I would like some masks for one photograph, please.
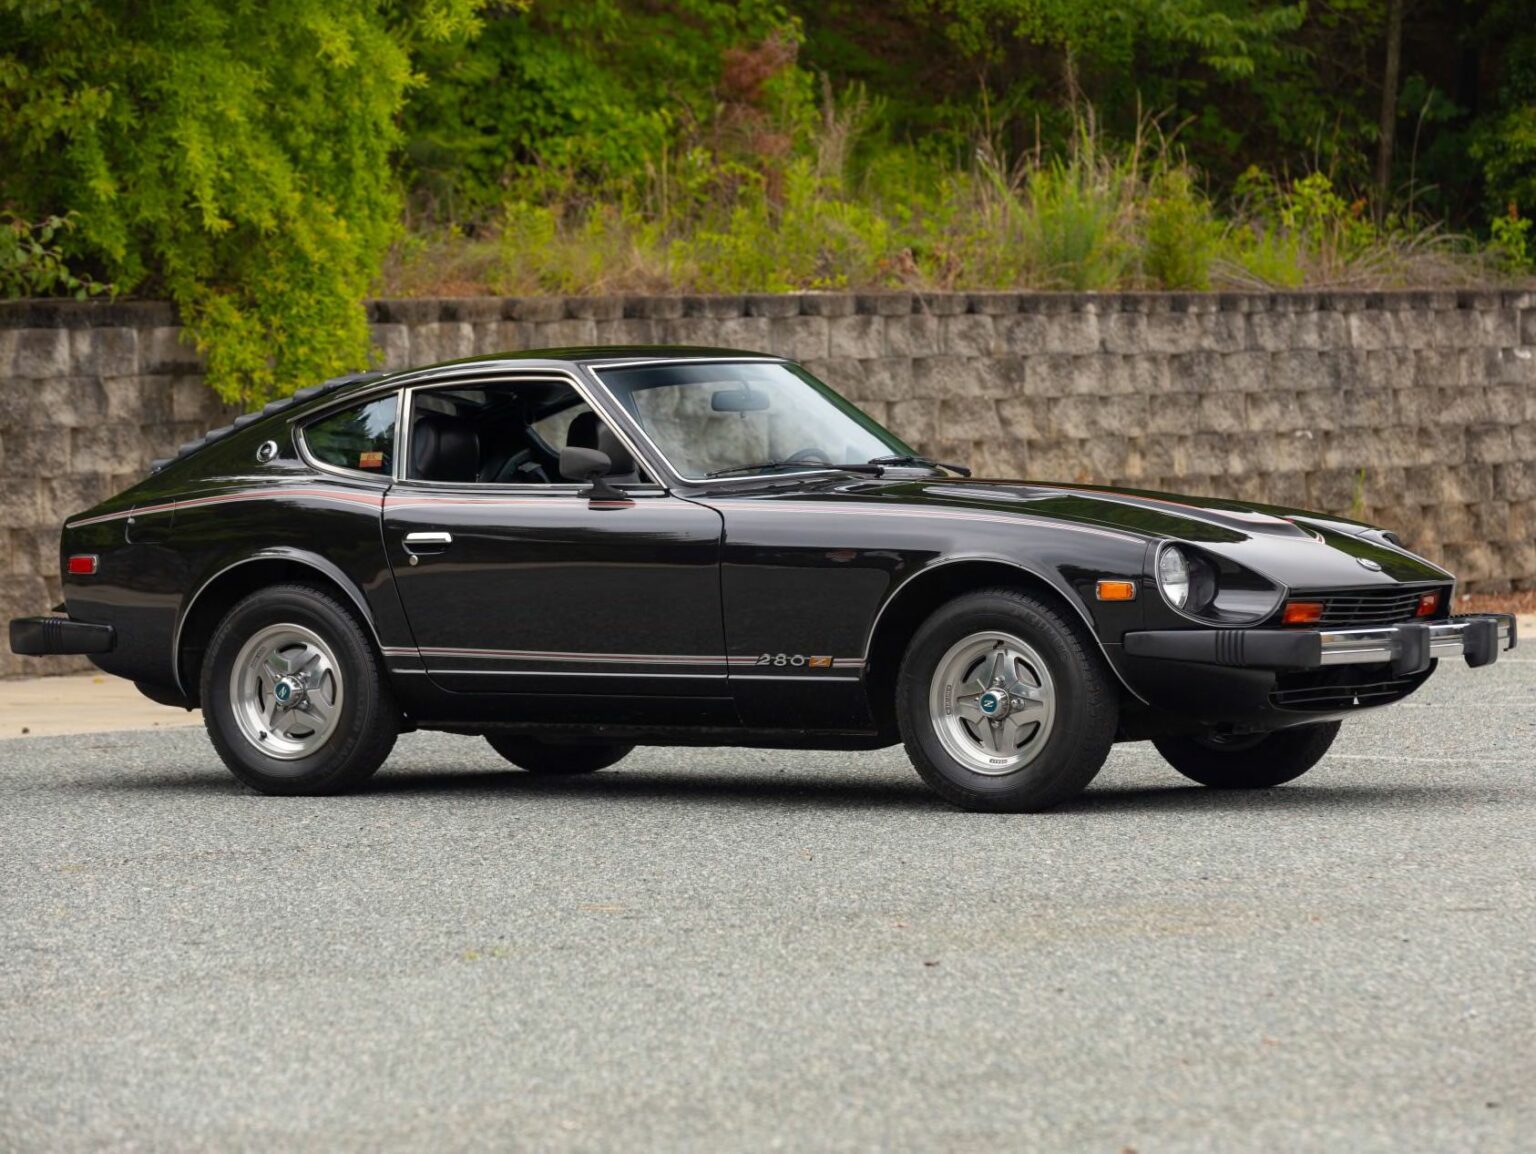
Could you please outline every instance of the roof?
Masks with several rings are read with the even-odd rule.
[[[417,372],[429,368],[506,361],[564,362],[585,364],[605,362],[654,359],[659,362],[691,358],[725,359],[730,358],[758,358],[774,356],[760,351],[709,347],[650,345],[606,345],[512,351],[460,359],[401,371]]]

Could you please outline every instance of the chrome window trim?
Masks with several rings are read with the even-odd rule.
[[[458,366],[440,374],[432,370],[423,370],[424,379],[404,386],[405,404],[400,446],[396,455],[395,482],[400,485],[482,491],[499,494],[546,494],[554,496],[580,495],[589,491],[590,486],[564,481],[550,484],[510,484],[477,481],[451,482],[420,480],[406,476],[409,453],[409,432],[414,415],[415,393],[472,381],[491,383],[524,380],[547,380],[569,384],[590,409],[601,416],[637,462],[658,476],[668,470],[658,469],[650,455],[637,449],[631,431],[613,419],[612,410],[618,407],[602,386],[595,389],[573,369],[553,367],[524,368],[518,369]],[[652,482],[628,486],[614,486],[627,496],[648,497],[667,494],[668,486]]]
[[[820,475],[848,475],[846,470],[825,467],[716,478],[692,478],[678,470],[639,422],[616,400],[601,376],[604,371],[641,367],[663,368],[675,365],[698,364],[792,364],[782,357],[744,355],[734,356],[653,359],[584,365],[585,369],[602,389],[605,396],[633,427],[636,434],[643,439],[657,457],[664,462],[666,471],[678,484],[690,487],[704,487],[747,483],[769,479],[780,479]]]
[[[680,364],[791,363],[786,358],[765,354],[743,354],[714,356],[650,358],[618,361],[597,361],[585,362],[594,373],[608,370],[650,366],[663,367]]]
[[[400,391],[396,390],[396,414],[392,452],[395,459],[390,475],[348,469],[330,464],[319,459],[308,446],[305,434],[309,426],[351,408],[366,406],[384,398],[390,390],[383,390],[378,394],[365,397],[350,396],[342,403],[305,416],[301,424],[296,420],[291,423],[291,435],[301,461],[314,470],[352,480],[363,480],[389,487],[394,479],[393,470],[398,467],[402,408],[404,401]]]

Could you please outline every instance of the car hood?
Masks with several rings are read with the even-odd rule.
[[[1351,519],[1266,504],[1102,487],[1030,482],[927,478],[854,483],[842,489],[907,504],[977,509],[1114,528],[1153,541],[1182,541],[1224,556],[1290,588],[1366,587],[1404,582],[1444,582],[1452,579],[1446,571],[1394,544],[1379,529]]]

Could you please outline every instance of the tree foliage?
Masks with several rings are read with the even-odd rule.
[[[210,383],[226,398],[250,401],[368,361],[368,336],[361,302],[398,227],[400,200],[391,160],[405,96],[418,82],[411,53],[472,30],[479,0],[274,0],[260,5],[209,0],[0,0],[0,156],[0,201],[34,216],[72,212],[75,228],[57,238],[66,255],[128,291],[170,295],[208,359]]]
[[[364,362],[369,354],[361,299],[373,288],[588,291],[685,285],[703,290],[861,284],[1070,286],[1413,282],[1421,264],[1454,279],[1446,258],[1467,249],[1438,226],[1477,231],[1503,270],[1529,269],[1536,204],[1536,33],[1528,0],[1401,0],[1400,68],[1388,68],[1388,0],[559,0],[0,0],[0,294],[114,291],[174,298],[223,396],[253,400]],[[457,279],[433,271],[470,252],[480,265]]]
[[[732,51],[781,35],[792,39],[796,24],[775,0],[672,0],[664,4],[611,0],[559,3],[549,0],[524,10],[506,7],[487,13],[482,32],[471,45],[439,44],[425,49],[421,62],[433,81],[414,97],[406,113],[408,168],[420,205],[431,214],[461,220],[497,208],[515,182],[520,192],[582,187],[589,196],[612,191],[613,182],[642,171],[685,138],[714,125]]]

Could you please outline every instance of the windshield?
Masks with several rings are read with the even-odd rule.
[[[629,412],[681,477],[697,481],[724,474],[745,476],[815,469],[913,453],[912,449],[800,367],[782,363],[667,364],[597,371],[604,384]]]

